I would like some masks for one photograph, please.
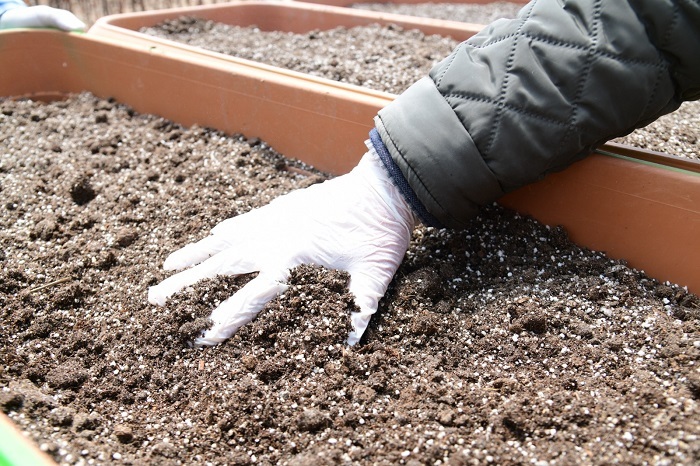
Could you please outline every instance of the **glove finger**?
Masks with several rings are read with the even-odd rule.
[[[262,273],[252,280],[230,298],[219,305],[212,313],[210,317],[214,325],[193,342],[195,346],[209,346],[221,343],[229,338],[240,328],[254,319],[266,303],[287,289],[287,272],[277,276]]]
[[[352,346],[358,342],[361,338],[368,325],[372,315],[376,313],[379,301],[383,296],[390,280],[385,283],[365,273],[359,272],[352,273],[348,289],[354,296],[355,304],[359,307],[360,311],[351,313],[351,321],[353,329],[348,336],[348,344]]]
[[[242,236],[257,237],[262,233],[270,233],[278,230],[280,225],[285,225],[291,223],[298,223],[299,218],[309,211],[310,194],[320,185],[313,185],[306,188],[295,190],[274,199],[268,204],[245,213],[222,221],[212,229],[212,234],[220,234]]]
[[[249,247],[249,243],[254,240],[260,244],[271,243],[270,235],[279,230],[273,225],[269,225],[271,219],[276,217],[269,215],[262,215],[264,207],[223,221],[216,225],[211,231],[210,235],[195,243],[191,243],[172,253],[166,258],[163,266],[165,270],[180,270],[203,261],[227,249],[231,250],[235,248],[241,253],[250,252],[253,248]]]
[[[231,247],[231,241],[222,235],[210,235],[195,243],[189,244],[171,253],[164,262],[163,267],[166,270],[180,270],[199,263],[212,257]]]
[[[233,217],[228,218],[220,222],[212,228],[211,233],[214,235],[222,235],[220,234],[230,235],[255,229],[258,225],[266,223],[264,214],[267,206],[264,206]]]
[[[167,278],[157,285],[149,288],[148,295],[148,301],[153,304],[164,305],[168,297],[172,295],[185,287],[207,278],[213,278],[218,275],[237,275],[254,272],[259,269],[254,260],[250,260],[243,255],[238,256],[237,251],[229,249],[214,256],[196,266],[178,273]]]

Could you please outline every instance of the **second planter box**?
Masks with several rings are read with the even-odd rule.
[[[171,20],[183,16],[192,16],[225,24],[244,27],[254,26],[263,31],[281,31],[295,33],[304,33],[315,30],[325,30],[341,26],[348,28],[373,24],[386,25],[392,24],[408,29],[417,29],[426,34],[435,34],[453,38],[459,41],[465,40],[482,29],[483,25],[386,13],[301,2],[273,1],[236,1],[222,4],[110,15],[99,19],[89,30],[90,34],[138,43],[147,43],[153,46],[173,48],[181,51],[200,53],[200,49],[169,41],[158,39],[139,32],[141,28],[151,27],[166,20]],[[216,54],[219,59],[237,59]]]

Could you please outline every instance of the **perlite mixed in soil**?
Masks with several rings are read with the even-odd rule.
[[[700,460],[700,298],[675,285],[658,282],[620,262],[573,245],[560,228],[551,228],[492,205],[464,232],[417,228],[405,259],[359,346],[345,346],[352,303],[345,274],[306,265],[292,271],[291,287],[229,341],[217,347],[194,349],[188,343],[207,322],[210,311],[251,277],[206,280],[178,294],[163,308],[147,304],[147,288],[168,276],[160,268],[168,253],[203,236],[221,220],[255,208],[286,192],[325,180],[328,176],[278,154],[263,141],[197,127],[185,128],[155,116],[141,115],[116,102],[82,94],[49,104],[20,100],[0,100],[0,226],[0,407],[37,445],[61,464],[157,464],[161,465],[310,464],[697,464]],[[392,27],[361,28],[353,47],[372,45],[345,61],[349,48],[342,38],[355,30],[317,31],[296,38],[306,56],[254,29],[209,34],[222,26],[209,24],[200,39],[224,47],[230,37],[239,56],[248,48],[256,61],[284,55],[283,66],[382,90],[400,92],[452,49],[450,41]],[[674,116],[648,127],[636,145],[697,157],[698,112],[685,105]],[[167,26],[191,34],[200,21],[187,19]]]
[[[375,90],[399,94],[420,78],[424,77],[436,63],[449,55],[459,43],[451,38],[425,34],[417,30],[407,30],[395,25],[382,26],[376,25],[348,28],[340,27],[328,30],[317,30],[302,34],[279,31],[263,31],[254,26],[236,26],[193,17],[180,17],[140,30],[145,34],[232,56]],[[700,159],[700,101],[684,103],[676,112],[663,117],[645,128],[641,128],[626,136],[613,140],[615,142],[687,158]],[[479,23],[487,23],[498,17],[514,17],[519,5],[511,3],[495,3],[479,5],[440,4],[418,5],[398,4],[371,5],[357,4],[357,8],[368,8],[442,19],[451,18]]]
[[[250,277],[210,279],[178,294],[163,308],[147,304],[147,288],[166,277],[160,266],[171,251],[206,235],[217,222],[264,204],[280,194],[324,180],[324,175],[278,154],[263,142],[196,127],[186,129],[156,116],[141,115],[120,104],[83,94],[49,104],[20,100],[0,100],[0,187],[4,201],[0,213],[0,406],[29,438],[61,464],[294,464],[697,464],[700,459],[700,299],[677,286],[660,283],[602,254],[575,247],[562,232],[492,205],[464,232],[417,228],[405,259],[360,345],[350,348],[345,345],[353,303],[344,273],[306,266],[293,270],[290,290],[269,303],[256,320],[220,346],[195,350],[188,344],[216,305],[236,291]]]

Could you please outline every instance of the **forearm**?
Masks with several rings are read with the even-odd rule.
[[[605,141],[627,133],[677,108],[682,100],[698,93],[698,48],[698,2],[681,1],[683,9],[665,1],[616,2],[535,0],[524,8],[517,19],[497,21],[461,45],[429,74],[379,113],[375,125],[391,158],[427,211],[442,225],[461,228],[484,204],[494,201],[505,193],[542,178],[546,174],[568,166]],[[649,27],[648,15],[658,20],[658,28]]]

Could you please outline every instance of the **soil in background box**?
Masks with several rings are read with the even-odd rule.
[[[184,128],[158,117],[138,114],[125,106],[83,93],[52,104],[4,99],[0,104],[0,185],[4,202],[0,211],[0,406],[30,438],[62,464],[518,464],[549,461],[555,464],[696,464],[700,458],[700,374],[700,299],[675,285],[659,283],[617,261],[573,245],[562,232],[492,205],[465,232],[417,228],[407,255],[360,346],[345,347],[351,301],[344,273],[311,267],[295,268],[288,293],[270,302],[257,319],[221,346],[194,350],[187,345],[215,305],[234,293],[249,277],[210,279],[182,292],[162,308],[147,304],[147,287],[166,277],[160,266],[171,251],[204,236],[217,222],[264,204],[280,194],[326,179],[324,175],[279,155],[260,141],[200,128]]]
[[[449,54],[459,42],[452,39],[436,35],[427,35],[417,30],[408,30],[396,25],[374,25],[348,28],[342,27],[326,30],[317,30],[302,34],[280,31],[263,31],[254,26],[246,27],[230,25],[188,16],[165,21],[150,28],[143,28],[140,32],[153,36],[228,55],[255,61],[336,81],[365,87],[370,89],[398,94],[424,76],[425,72]]]
[[[182,17],[140,30],[143,33],[216,52],[375,90],[399,94],[416,81],[425,76],[434,65],[450,54],[459,42],[448,38],[390,25],[346,28],[341,27],[329,30],[298,34],[279,31],[262,31],[255,27],[239,27],[191,17]],[[676,112],[664,116],[653,123],[613,142],[688,158],[700,159],[700,101],[685,102]],[[474,15],[475,19],[485,19],[485,15],[508,16],[506,12],[496,3],[479,5],[431,4],[429,11],[439,18],[442,11],[457,15],[455,10],[464,9],[463,17]],[[399,5],[385,3],[382,8],[392,9]],[[415,5],[402,5],[410,9]]]

